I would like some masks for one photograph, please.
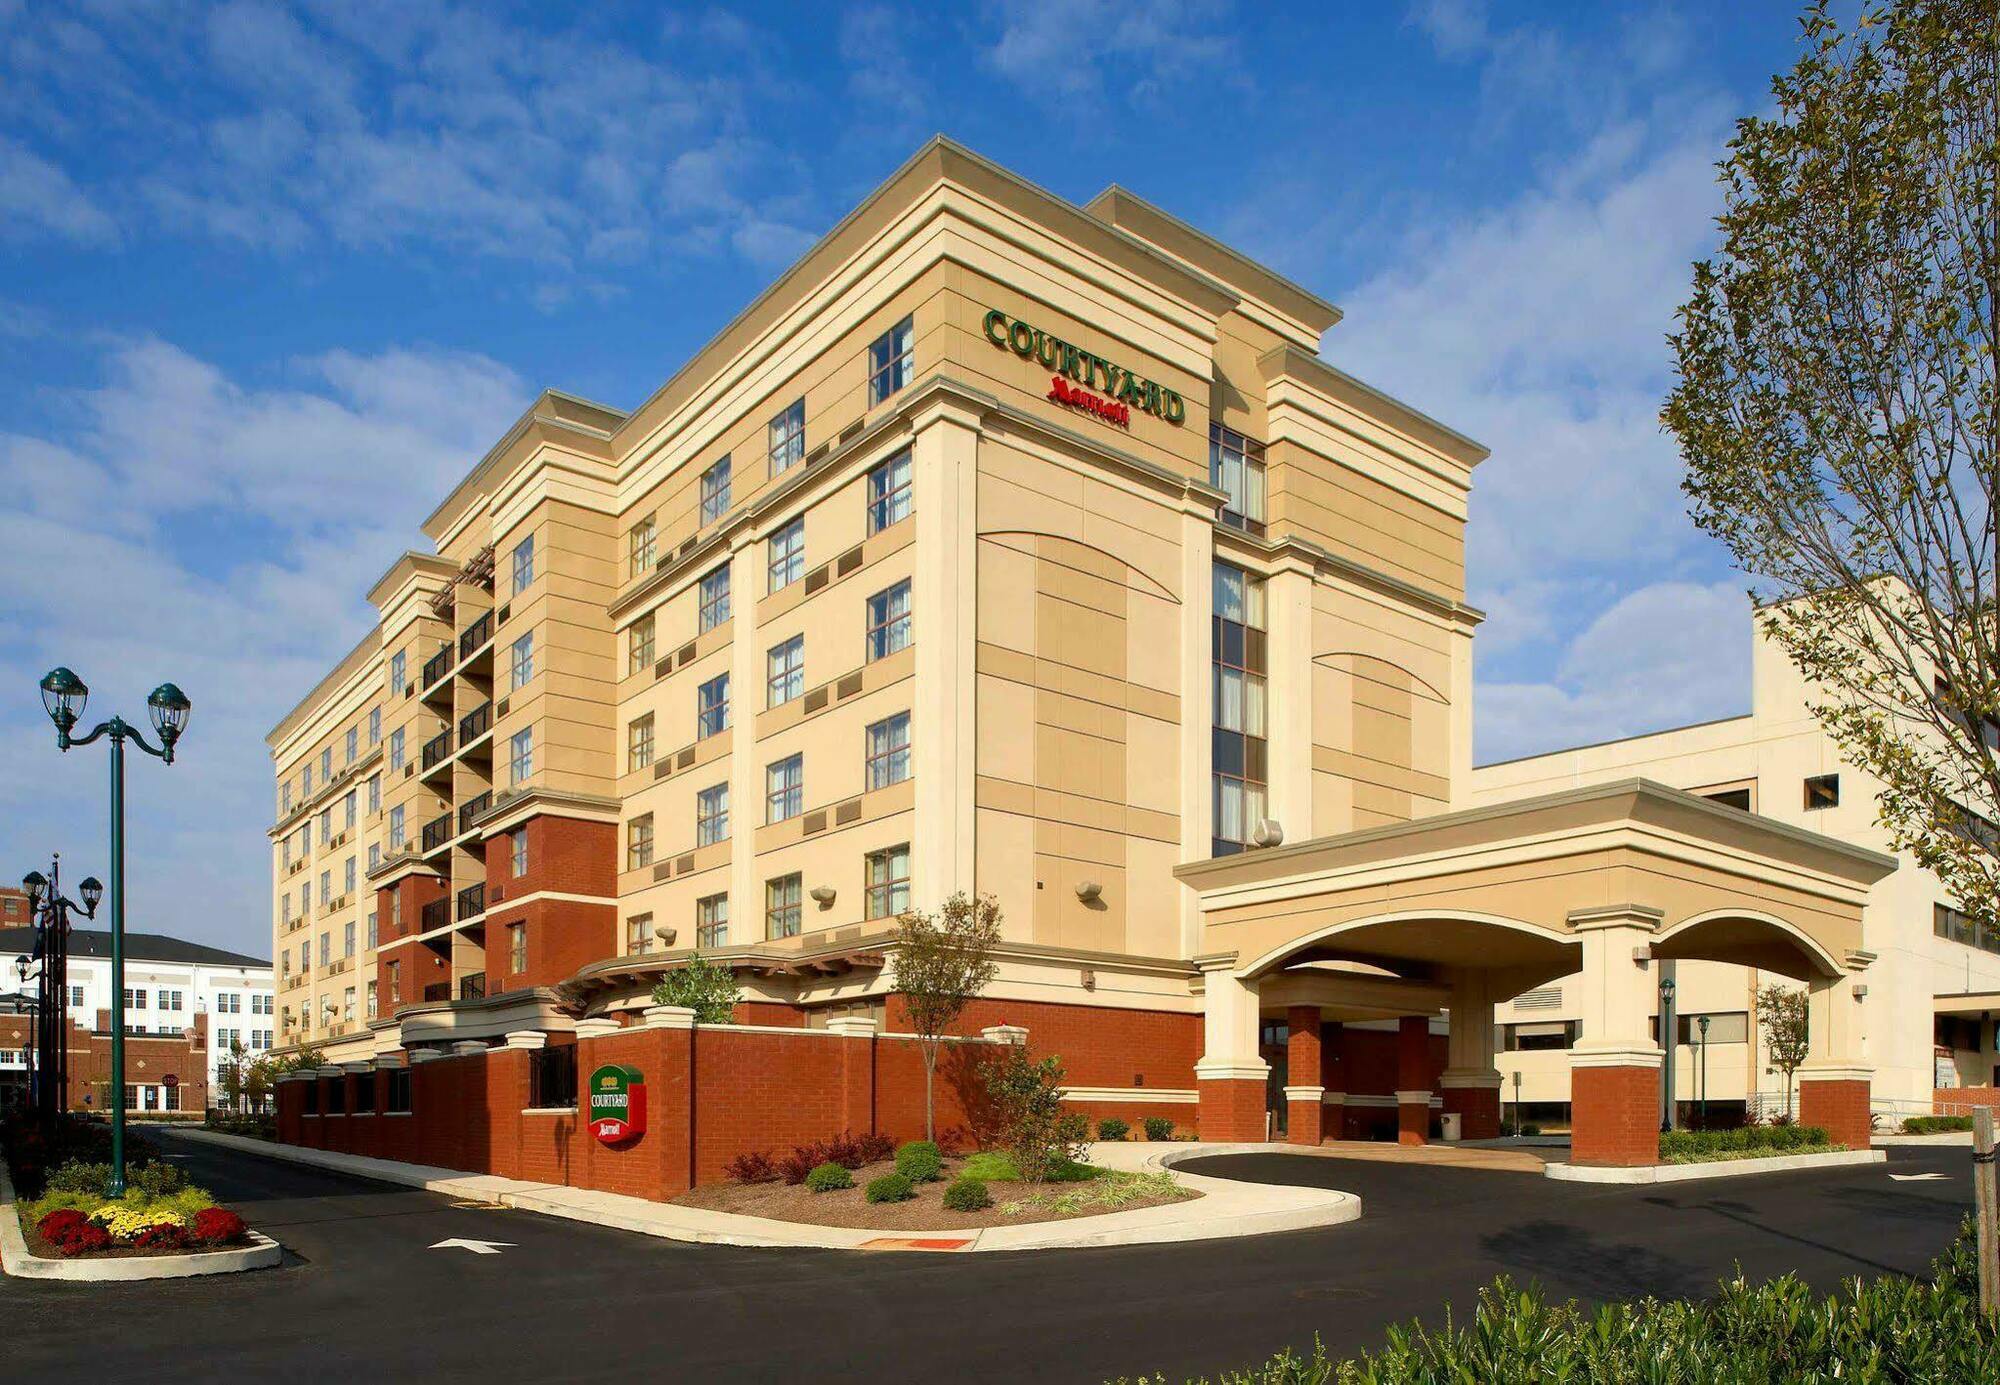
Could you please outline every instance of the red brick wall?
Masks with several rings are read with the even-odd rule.
[[[1572,1159],[1579,1164],[1626,1166],[1657,1164],[1660,1114],[1660,1072],[1653,1066],[1626,1067],[1581,1067],[1572,1069]]]
[[[1872,1146],[1872,1122],[1870,1110],[1870,1082],[1863,1080],[1837,1080],[1802,1078],[1799,1083],[1799,1124],[1826,1128],[1832,1142],[1853,1149],[1866,1149]]]
[[[489,905],[485,926],[485,971],[489,994],[558,984],[572,976],[585,965],[615,954],[617,906],[544,899],[524,904]],[[510,926],[518,923],[526,926],[526,969],[512,972]]]
[[[528,866],[520,877],[513,876],[509,833],[493,838],[487,850],[486,974],[490,985],[498,979],[507,990],[550,985],[566,980],[585,965],[617,954],[616,906],[545,900],[515,907],[509,901],[537,892],[608,897],[616,894],[617,826],[551,815],[537,815],[522,824],[528,835]],[[512,973],[507,928],[514,922],[527,923],[527,970]]]
[[[379,1013],[387,1016],[404,1006],[422,1002],[424,986],[452,981],[448,956],[427,944],[416,943],[379,950],[376,964]],[[377,891],[378,945],[386,945],[397,939],[422,932],[421,911],[424,905],[448,894],[448,883],[430,874],[405,876],[392,887]],[[400,962],[400,985],[391,986],[391,962]],[[396,923],[392,897],[401,897],[401,925]]]
[[[1203,1046],[1203,1019],[1199,1014],[1125,1009],[1101,1006],[981,998],[969,1004],[956,1031],[969,1037],[995,1025],[1014,1025],[1027,1029],[1030,1050],[1038,1056],[1053,1054],[1061,1058],[1069,1085],[1099,1087],[1159,1087],[1184,1090],[1194,1087],[1194,1068]],[[889,1032],[909,1032],[908,1018],[900,995],[888,996],[883,1029]]]
[[[1267,1127],[1266,1086],[1260,1079],[1205,1080],[1198,1083],[1198,1131],[1201,1139],[1211,1141],[1263,1141]]]
[[[1942,1088],[1934,1090],[1934,1113],[1940,1115],[1969,1115],[1975,1106],[1985,1106],[2000,1109],[2000,1088],[1988,1087],[1969,1088]]]
[[[178,1036],[126,1036],[126,1079],[133,1086],[164,1086],[169,1075],[177,1081],[180,1111],[199,1113],[209,1104],[208,1061],[208,1014],[194,1013],[188,1029]],[[65,1045],[68,1055],[69,1105],[74,1110],[108,1110],[111,1035],[67,1019]],[[33,1045],[34,1017],[29,1015],[0,1016],[0,1049],[21,1050]],[[108,1030],[108,1011],[101,1011],[104,1024]]]

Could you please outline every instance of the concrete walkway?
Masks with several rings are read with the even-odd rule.
[[[178,1137],[265,1157],[449,1195],[678,1241],[741,1246],[904,1251],[1010,1251],[1168,1243],[1264,1234],[1349,1223],[1362,1215],[1359,1197],[1332,1189],[1248,1183],[1176,1172],[1176,1181],[1204,1196],[1185,1202],[1043,1223],[936,1232],[927,1236],[868,1229],[808,1225],[706,1210],[586,1189],[517,1180],[268,1142],[203,1130],[175,1130]],[[1104,1168],[1154,1172],[1199,1155],[1284,1151],[1290,1147],[1269,1145],[1119,1143],[1092,1144],[1088,1160]]]

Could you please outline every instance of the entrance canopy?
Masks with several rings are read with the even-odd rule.
[[[1608,914],[1639,921],[1650,958],[1704,958],[1752,966],[1804,980],[1836,976],[1863,961],[1861,913],[1870,886],[1896,868],[1897,860],[1646,781],[1634,779],[1188,864],[1175,873],[1199,894],[1202,957],[1234,956],[1235,971],[1247,981],[1316,959],[1361,962],[1403,978],[1438,981],[1467,968],[1492,973],[1497,993],[1524,990],[1580,969],[1580,937]]]

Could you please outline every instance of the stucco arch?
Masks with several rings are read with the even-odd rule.
[[[1738,964],[1778,973],[1800,981],[1843,974],[1842,961],[1800,926],[1765,911],[1735,907],[1724,907],[1700,912],[1662,929],[1653,939],[1652,952],[1660,960],[1705,960]]]
[[[1313,929],[1290,939],[1239,968],[1239,974],[1253,980],[1297,961],[1335,959],[1369,963],[1405,973],[1435,974],[1442,968],[1480,967],[1551,978],[1576,970],[1582,955],[1576,939],[1569,933],[1498,914],[1471,910],[1390,910]]]

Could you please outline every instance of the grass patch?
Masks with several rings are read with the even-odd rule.
[[[1786,1157],[1794,1155],[1824,1154],[1845,1151],[1845,1146],[1820,1142],[1781,1148],[1764,1147],[1747,1149],[1714,1150],[1663,1155],[1663,1163],[1671,1165],[1684,1165]]]
[[[1915,1135],[1966,1132],[1972,1129],[1972,1118],[1968,1116],[1918,1116],[1906,1118],[1901,1125],[1903,1133]]]
[[[1021,1181],[1021,1176],[1012,1155],[1005,1151],[984,1151],[967,1157],[956,1167],[955,1176],[974,1179],[988,1183]],[[1081,1183],[1109,1177],[1112,1171],[1075,1161],[1060,1161],[1052,1168],[1049,1183]]]
[[[1057,1192],[1043,1193],[1000,1203],[1000,1211],[1007,1215],[1018,1215],[1030,1210],[1043,1210],[1063,1215],[1093,1210],[1117,1210],[1137,1203],[1170,1197],[1181,1190],[1172,1175],[1166,1172],[1138,1173],[1104,1170],[1088,1182]]]

